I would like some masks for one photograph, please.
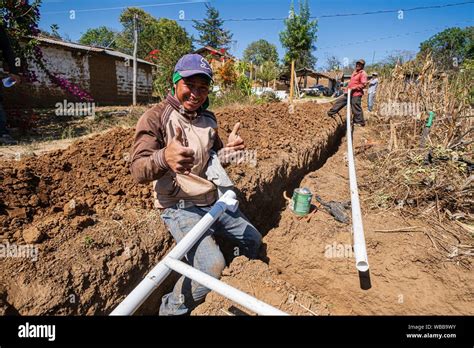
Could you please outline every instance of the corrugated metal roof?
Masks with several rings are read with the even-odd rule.
[[[106,48],[89,46],[71,42],[67,42],[60,40],[50,38],[42,37],[34,37],[37,41],[46,43],[70,48],[80,50],[107,54],[107,55],[133,60],[133,56],[117,51],[110,49]],[[145,60],[137,58],[137,61],[141,63],[150,65],[154,66],[156,65]]]

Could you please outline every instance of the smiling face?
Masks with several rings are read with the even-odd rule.
[[[364,66],[360,63],[356,63],[356,71],[358,71],[362,70]]]
[[[175,86],[176,92],[176,96],[185,109],[189,111],[196,111],[206,100],[209,93],[209,88],[210,84],[209,79],[202,75],[194,75],[189,77],[183,78],[177,82]]]

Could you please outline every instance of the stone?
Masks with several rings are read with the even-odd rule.
[[[28,203],[29,205],[33,207],[37,207],[39,205],[40,201],[40,200],[37,195],[32,195],[29,200]]]
[[[64,205],[63,210],[65,216],[70,217],[76,215],[77,209],[76,211],[77,206],[76,201],[73,199]]]
[[[32,244],[40,242],[43,239],[44,235],[38,228],[34,227],[30,227],[30,228],[23,230],[22,236],[25,242],[29,244]]]
[[[76,216],[72,221],[70,225],[72,228],[79,231],[85,228],[94,224],[95,222],[92,218],[84,216]]]
[[[22,219],[27,217],[26,214],[26,209],[24,208],[13,208],[15,209],[7,210],[8,214],[11,219],[15,218]]]

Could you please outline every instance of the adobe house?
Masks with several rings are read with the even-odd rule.
[[[45,64],[49,70],[77,85],[93,97],[96,106],[111,105],[132,105],[133,67],[133,57],[129,55],[110,49],[89,46],[42,37],[38,37],[39,44],[43,53]],[[80,101],[72,95],[52,83],[44,71],[33,62],[28,62],[29,67],[37,76],[38,82],[28,83],[24,82],[11,88],[3,88],[4,102],[5,108],[41,108],[54,107],[56,103],[66,101],[70,102]],[[152,76],[154,64],[141,59],[137,59],[137,103],[149,103],[152,99]]]

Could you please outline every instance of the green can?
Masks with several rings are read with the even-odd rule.
[[[298,188],[294,190],[292,198],[290,207],[296,215],[304,216],[308,214],[310,210],[311,206],[312,195],[311,191],[307,188]]]

